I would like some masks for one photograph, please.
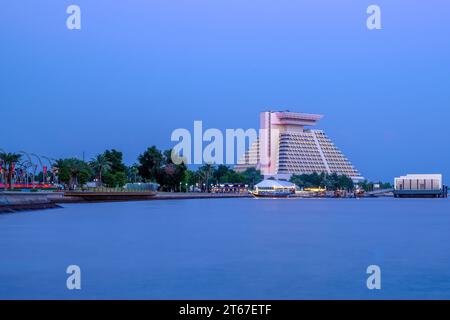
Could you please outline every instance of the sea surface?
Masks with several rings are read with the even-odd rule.
[[[450,199],[404,199],[380,198],[375,199],[210,199],[84,204],[67,204],[59,209],[0,214],[0,299],[300,299],[450,299]],[[81,290],[68,290],[66,286],[67,275],[66,270],[69,265],[78,265],[81,271]],[[367,268],[372,264],[381,268],[381,290],[367,289]]]

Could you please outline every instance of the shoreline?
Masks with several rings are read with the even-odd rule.
[[[171,200],[201,199],[212,199],[235,198],[252,198],[252,194],[224,193],[194,193],[172,192],[159,192],[151,197],[144,198],[128,197],[127,198],[125,194],[121,199],[103,199],[87,200],[82,197],[74,196],[65,196],[51,200],[55,203],[84,203],[119,202],[142,201]]]
[[[0,193],[0,213],[11,213],[19,211],[45,209],[58,208],[60,207],[56,202],[52,201],[51,193],[47,192],[25,192],[5,191]]]
[[[0,214],[5,213],[14,213],[24,211],[31,211],[38,210],[51,209],[62,208],[61,206],[55,203],[51,202],[52,203],[34,204],[13,205],[0,205]]]
[[[120,199],[108,199],[110,198],[87,200],[80,196],[73,196],[75,195],[66,196],[61,192],[44,192],[28,193],[11,191],[9,192],[0,192],[0,213],[12,213],[22,211],[61,208],[61,204],[70,203],[92,203],[115,202],[147,201],[168,200],[208,199],[244,198],[252,198],[251,194],[228,193],[182,193],[160,192],[151,197],[141,198],[136,198],[135,194],[128,197],[124,193]]]
[[[253,196],[248,193],[188,193],[183,193],[159,192],[156,196],[149,200],[173,200],[196,199],[213,199],[234,198],[252,198]]]
[[[104,199],[99,198],[87,199],[81,196],[76,196],[72,194],[66,196],[63,192],[39,192],[34,193],[9,191],[5,192],[0,192],[0,213],[12,213],[22,211],[28,211],[48,209],[61,208],[63,204],[86,203],[121,202],[146,201],[177,200],[204,199],[221,199],[244,198],[254,198],[250,193],[223,193],[175,192],[159,192],[150,197],[138,197],[134,194],[127,195],[122,193],[120,198],[105,197]],[[295,196],[290,198],[300,199],[317,198],[311,197]],[[385,195],[377,197],[387,197]]]

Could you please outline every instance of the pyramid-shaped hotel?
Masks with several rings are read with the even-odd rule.
[[[288,111],[267,111],[260,113],[260,132],[257,141],[252,144],[250,148],[237,163],[235,170],[240,172],[252,167],[259,169],[266,178],[273,177],[279,179],[287,179],[294,174],[329,173],[343,174],[350,177],[356,182],[365,180],[358,171],[322,130],[310,129],[305,127],[315,126],[317,122],[323,115],[292,112]]]

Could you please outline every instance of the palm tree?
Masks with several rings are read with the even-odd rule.
[[[4,181],[6,181],[5,185],[5,189],[9,184],[9,190],[12,190],[13,186],[12,183],[12,179],[15,165],[21,158],[21,154],[1,152],[3,153],[0,153],[0,159],[2,160],[4,168],[3,169]]]
[[[67,159],[63,159],[57,160],[56,164],[55,164],[58,169],[59,180],[67,185],[70,190],[76,189],[79,184],[85,182],[85,180],[90,179],[91,173],[91,167],[85,162],[81,160],[74,158],[69,158]]]
[[[102,174],[110,170],[112,164],[110,160],[104,155],[106,154],[100,154],[91,160],[90,165],[99,180],[99,186],[102,186]]]
[[[136,183],[139,176],[139,173],[138,166],[135,164],[130,167],[127,167],[127,178],[129,182],[133,182]]]

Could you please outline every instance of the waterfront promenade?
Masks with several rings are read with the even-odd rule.
[[[204,193],[194,192],[182,193],[162,192],[150,194],[134,192],[124,192],[116,193],[112,196],[113,193],[87,192],[19,192],[9,191],[7,192],[0,192],[0,212],[13,212],[17,211],[55,208],[59,207],[59,204],[70,203],[110,202],[144,201],[161,200],[208,199],[233,198],[248,198],[253,197],[248,193]]]
[[[0,213],[8,212],[12,212],[26,210],[33,210],[55,208],[59,207],[57,203],[56,199],[62,197],[56,193],[48,192],[19,192],[9,191],[7,192],[0,192]]]
[[[203,193],[197,192],[179,193],[163,192],[159,192],[153,200],[172,200],[195,199],[207,199],[230,198],[252,198],[252,195],[249,193]]]

